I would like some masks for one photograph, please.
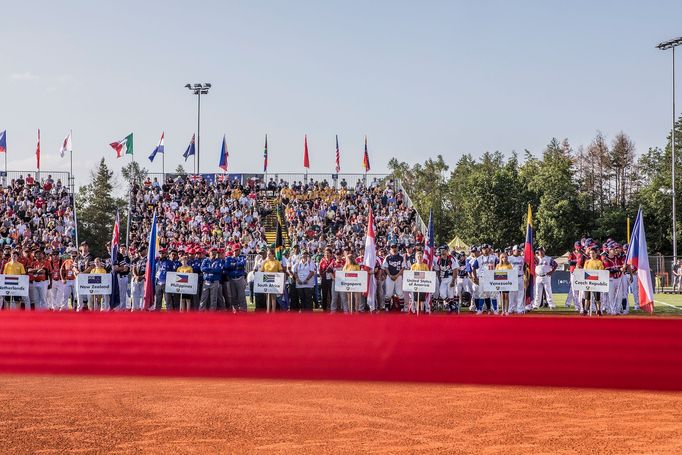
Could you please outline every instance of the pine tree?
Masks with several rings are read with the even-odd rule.
[[[88,242],[91,251],[98,256],[105,256],[107,252],[106,243],[110,241],[116,210],[124,208],[126,204],[124,200],[114,197],[112,193],[116,185],[113,171],[110,171],[103,157],[98,165],[90,174],[90,183],[80,187],[76,198],[78,214],[79,240]]]

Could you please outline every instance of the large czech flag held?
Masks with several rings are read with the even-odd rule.
[[[654,298],[653,287],[651,277],[643,219],[643,214],[640,208],[635,222],[629,247],[627,255],[627,264],[636,267],[637,271],[639,299],[640,308],[652,314],[654,310]]]
[[[155,212],[153,219],[149,239],[148,255],[146,265],[145,273],[144,290],[143,309],[150,309],[154,303],[155,291],[156,259],[159,255],[159,249],[157,231],[157,217]]]
[[[534,299],[535,264],[535,256],[533,244],[533,238],[532,211],[529,203],[528,210],[526,232],[526,236],[524,244],[524,251],[525,275],[527,280],[526,289],[526,297],[525,301],[526,305],[530,305]]]

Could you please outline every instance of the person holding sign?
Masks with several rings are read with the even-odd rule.
[[[19,254],[16,250],[12,251],[10,261],[6,263],[3,268],[3,275],[26,275],[26,271],[23,264],[19,260]],[[26,310],[30,310],[30,304],[26,296],[22,296],[21,298],[24,304]],[[16,304],[12,298],[10,305],[10,309],[16,309]]]
[[[509,291],[500,291],[499,295],[501,303],[502,315],[509,315],[510,299]],[[513,270],[514,268],[510,262],[507,253],[501,253],[499,257],[500,263],[494,268],[497,270]]]
[[[186,297],[181,294],[179,304],[179,311],[181,312],[185,311],[186,312],[190,311],[192,304],[192,300],[190,295]],[[181,265],[177,268],[176,272],[181,273],[193,273],[193,268],[188,265],[188,259],[187,255],[183,255],[180,259]]]
[[[588,310],[587,308],[593,304],[596,306],[598,316],[602,316],[601,305],[601,293],[594,291],[586,291],[584,300],[585,304],[582,312],[583,316],[588,314]],[[584,270],[605,270],[604,265],[598,254],[597,248],[595,246],[589,250],[589,259],[584,262]]]
[[[347,292],[344,296],[346,301],[344,306],[349,309],[350,313],[353,313],[354,309],[357,311],[358,309],[358,305],[361,300],[362,294],[361,292]],[[361,270],[361,267],[357,263],[353,254],[352,250],[350,248],[346,248],[345,253],[345,263],[343,267],[344,272],[350,271],[352,272]]]
[[[90,311],[109,311],[109,303],[110,295],[92,295],[88,302],[88,306]],[[94,268],[89,272],[92,274],[106,274],[108,273],[99,257],[96,257],[94,263]]]
[[[283,273],[284,271],[282,267],[281,262],[276,259],[274,251],[272,248],[268,248],[266,258],[259,267],[262,272],[275,273]],[[276,308],[276,294],[265,294],[266,300],[266,313],[275,312]]]
[[[429,271],[429,266],[425,263],[423,251],[420,249],[418,249],[415,254],[415,262],[412,264],[410,269],[413,271]],[[415,303],[416,311],[418,315],[423,304],[425,306],[426,295],[421,296],[419,292],[415,292],[413,295]],[[428,311],[430,314],[430,308],[424,308],[424,311]],[[451,289],[453,285],[449,285]]]

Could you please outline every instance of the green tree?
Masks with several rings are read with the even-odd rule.
[[[569,152],[553,137],[545,150],[537,173],[530,183],[530,190],[539,195],[539,203],[536,216],[537,223],[536,234],[539,244],[543,246],[553,255],[562,254],[570,247],[572,242],[581,236],[583,229],[581,225],[582,218],[578,202],[578,189],[573,178],[573,163]]]
[[[121,170],[122,175],[127,184],[128,189],[135,183],[141,185],[148,175],[148,170],[135,161],[131,161],[131,162],[124,166]]]
[[[93,254],[100,256],[106,256],[106,242],[110,241],[112,233],[116,210],[126,208],[125,200],[113,197],[113,189],[117,186],[113,171],[110,171],[105,162],[104,157],[90,174],[90,183],[80,187],[76,199],[78,214],[79,241],[87,241]]]

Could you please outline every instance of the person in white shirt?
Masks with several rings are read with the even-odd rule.
[[[300,260],[294,265],[293,270],[294,277],[296,284],[296,290],[300,303],[299,311],[313,311],[313,297],[314,279],[316,272],[316,266],[310,259],[309,251],[305,250],[301,253]]]
[[[555,306],[553,300],[551,284],[551,276],[557,267],[557,263],[550,257],[545,255],[545,251],[543,247],[536,248],[535,271],[536,280],[534,289],[535,293],[533,307],[533,309],[538,309],[542,300],[542,293],[544,289],[549,308],[554,310]]]
[[[518,280],[518,287],[516,291],[511,291],[509,295],[510,299],[509,309],[509,313],[513,313],[516,312],[520,314],[525,313],[525,294],[524,271],[524,266],[525,262],[524,257],[520,254],[523,250],[523,245],[514,245],[512,249],[512,255],[508,257],[508,260],[517,274]]]

